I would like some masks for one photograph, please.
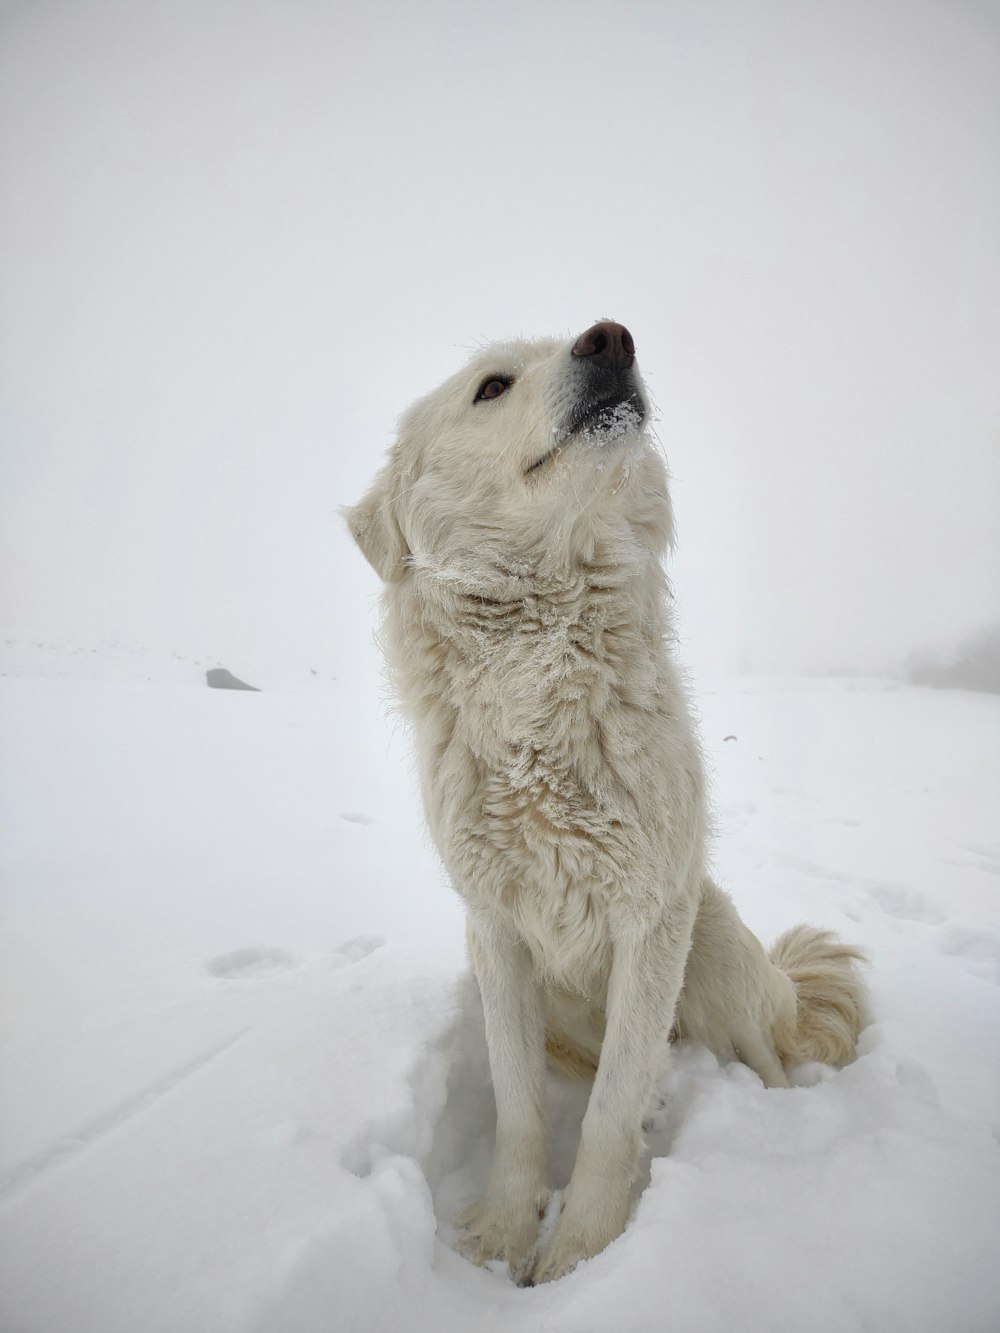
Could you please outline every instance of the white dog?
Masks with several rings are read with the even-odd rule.
[[[615,1239],[626,1225],[640,1150],[643,1109],[673,1031],[747,1063],[769,1087],[787,1086],[786,1068],[809,1059],[841,1064],[854,1057],[864,1004],[857,953],[825,932],[799,926],[781,938],[768,957],[723,892],[706,877],[705,779],[689,706],[671,656],[670,596],[660,560],[673,539],[666,471],[646,432],[647,399],[626,328],[602,321],[571,342],[547,340],[493,345],[405,415],[387,463],[347,520],[363,552],[385,583],[385,642],[392,678],[415,730],[427,818],[455,887],[466,903],[470,954],[482,996],[498,1118],[495,1153],[486,1193],[467,1219],[467,1246],[476,1262],[505,1258],[520,1281],[556,1279]],[[546,1203],[544,1084],[545,1049],[557,1065],[595,1077],[575,1166],[550,1246],[535,1256],[540,1214]]]

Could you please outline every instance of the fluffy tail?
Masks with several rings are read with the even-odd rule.
[[[792,981],[797,1000],[794,1024],[784,1021],[775,1026],[774,1041],[785,1067],[812,1061],[842,1066],[856,1057],[858,1037],[867,1020],[867,995],[860,971],[866,956],[859,950],[842,942],[833,932],[800,924],[784,933],[774,944],[769,955],[770,961]]]

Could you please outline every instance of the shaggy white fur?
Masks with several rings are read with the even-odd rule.
[[[647,400],[626,329],[602,322],[571,343],[549,340],[493,345],[405,415],[386,464],[347,520],[362,550],[385,583],[385,646],[393,681],[415,731],[427,819],[454,884],[466,903],[470,956],[481,989],[498,1115],[496,1149],[486,1194],[467,1219],[468,1252],[478,1262],[502,1257],[522,1282],[557,1278],[605,1247],[625,1228],[640,1148],[642,1112],[672,1029],[749,1064],[769,1086],[787,1086],[786,1067],[805,1060],[849,1061],[864,1017],[857,953],[823,932],[800,926],[779,940],[770,958],[707,874],[705,781],[689,706],[671,654],[670,594],[660,560],[673,538],[666,470],[646,430]],[[575,1167],[549,1249],[536,1256],[539,1213],[546,1200],[543,1083],[545,1050],[567,1070],[595,1076]]]

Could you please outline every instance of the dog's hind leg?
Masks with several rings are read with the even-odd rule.
[[[769,955],[751,931],[744,925],[729,898],[711,880],[704,880],[676,1021],[677,1036],[703,1042],[723,1060],[739,1059],[755,1070],[767,1087],[788,1087],[787,1069],[810,1059],[842,1064],[854,1057],[857,1037],[864,1020],[864,990],[857,970],[861,955],[829,933],[800,926],[782,936]]]
[[[753,1069],[768,1087],[788,1087],[787,1077],[775,1039],[775,1027],[794,1023],[796,1004],[794,988],[788,978],[770,962],[761,944],[741,920],[730,898],[710,880],[704,879],[675,1025],[678,1036],[704,1043],[723,1061],[738,1059]]]

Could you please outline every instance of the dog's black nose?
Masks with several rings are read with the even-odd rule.
[[[628,369],[633,365],[635,357],[635,343],[627,328],[617,323],[605,321],[593,325],[577,339],[571,350],[572,356],[590,359],[592,364],[611,369]]]

